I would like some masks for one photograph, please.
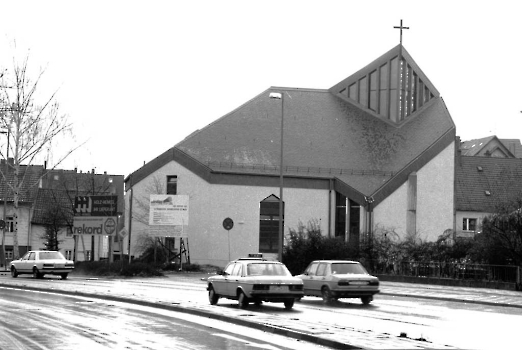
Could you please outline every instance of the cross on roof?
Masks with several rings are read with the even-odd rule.
[[[402,46],[402,30],[405,29],[409,29],[409,27],[403,27],[402,22],[403,24],[403,20],[401,18],[400,22],[400,26],[394,26],[395,29],[400,29],[400,43]]]

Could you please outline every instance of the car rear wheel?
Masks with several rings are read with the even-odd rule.
[[[367,297],[362,297],[361,300],[364,305],[366,305],[370,304],[370,303],[373,299],[373,297],[371,296],[365,296]]]
[[[14,279],[15,278],[18,276],[18,273],[15,267],[13,266],[11,269],[11,275]]]
[[[33,278],[35,279],[39,279],[43,278],[43,276],[38,270],[35,266],[33,269]]]
[[[209,296],[208,294],[210,304],[212,305],[216,305],[219,299],[219,295],[215,293],[214,289],[215,288],[211,287],[209,289]]]
[[[248,307],[248,303],[249,303],[248,299],[242,290],[241,292],[240,290],[238,297],[238,304],[239,308],[244,309],[245,309]]]
[[[329,287],[326,286],[322,288],[321,292],[322,298],[324,303],[330,303],[333,301],[332,294],[329,288]]]
[[[285,309],[290,310],[294,305],[295,300],[293,299],[285,301],[284,302]]]

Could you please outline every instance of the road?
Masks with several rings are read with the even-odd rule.
[[[167,305],[189,310],[218,314],[241,323],[252,322],[271,327],[309,334],[322,339],[332,339],[356,347],[377,349],[430,348],[498,349],[516,346],[520,342],[517,331],[522,321],[522,303],[521,294],[514,292],[503,295],[491,290],[477,290],[441,287],[408,286],[383,283],[381,287],[383,293],[376,296],[371,305],[363,306],[359,300],[344,300],[332,305],[324,305],[320,299],[307,297],[295,305],[293,310],[287,312],[282,305],[265,303],[260,307],[251,306],[248,310],[238,310],[236,301],[221,299],[216,307],[209,305],[205,288],[206,284],[198,275],[170,275],[164,278],[108,279],[90,279],[74,276],[66,281],[50,278],[38,280],[20,276],[16,279],[0,276],[0,283],[38,288],[67,290],[74,293],[86,291],[107,297],[122,296],[138,301],[145,301],[160,305]],[[450,296],[454,300],[467,298],[468,302],[448,301]],[[487,297],[491,302],[476,302]],[[415,293],[424,298],[413,298]]]
[[[94,350],[101,349],[143,349],[154,350],[177,349],[300,349],[316,349],[317,345],[240,326],[231,327],[229,323],[187,314],[130,304],[97,299],[62,295],[53,293],[0,288],[0,349],[32,349],[39,350],[84,349]]]

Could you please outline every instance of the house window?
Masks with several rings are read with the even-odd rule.
[[[172,176],[167,176],[167,194],[172,195],[176,195],[177,193],[177,176],[175,175],[170,175]]]
[[[8,260],[12,260],[13,258],[13,250],[11,249],[7,249],[7,247],[5,252],[6,256],[7,261]]]
[[[475,218],[464,218],[463,221],[463,230],[466,231],[475,231],[476,229],[477,219]]]
[[[65,250],[65,258],[68,260],[72,260],[72,250]]]
[[[6,221],[5,232],[14,232],[14,217],[12,216],[6,216]]]
[[[90,250],[86,250],[85,253],[85,261],[90,261],[91,259],[91,252]]]

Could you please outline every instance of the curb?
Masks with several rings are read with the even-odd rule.
[[[0,287],[11,289],[20,289],[44,292],[50,292],[58,294],[93,298],[118,302],[134,304],[149,307],[178,312],[188,313],[193,315],[205,317],[252,328],[275,334],[280,335],[299,340],[307,341],[316,344],[325,346],[336,349],[364,349],[362,348],[345,343],[318,337],[307,333],[290,330],[274,326],[251,321],[218,314],[212,312],[171,304],[164,304],[145,301],[122,297],[101,295],[74,291],[75,292],[49,288],[43,288],[24,286],[15,286],[8,284],[4,284],[0,283]]]
[[[460,302],[472,304],[477,304],[491,306],[509,307],[518,308],[522,309],[522,305],[511,304],[498,302],[492,302],[477,300],[473,300],[456,298],[452,298],[433,296],[414,294],[402,294],[383,292],[378,293],[382,295],[400,297],[404,297],[417,298],[435,300],[453,302]]]

